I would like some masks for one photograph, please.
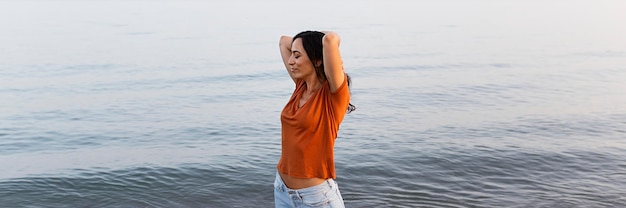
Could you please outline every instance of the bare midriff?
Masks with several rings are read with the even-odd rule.
[[[283,181],[288,188],[293,189],[301,189],[310,187],[318,185],[326,181],[326,179],[318,178],[297,178],[281,173],[279,173]]]

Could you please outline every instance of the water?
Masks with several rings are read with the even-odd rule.
[[[626,4],[622,1],[413,1],[334,1],[334,9],[324,8],[330,2],[255,1],[0,1],[0,155],[0,204],[4,207],[273,207],[272,182],[280,150],[279,113],[294,88],[282,66],[277,47],[278,36],[308,29],[336,30],[341,36],[345,69],[353,76],[352,101],[359,108],[344,120],[335,149],[338,179],[347,207],[626,207],[626,28],[624,24]]]

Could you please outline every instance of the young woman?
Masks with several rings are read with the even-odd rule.
[[[343,200],[335,181],[334,151],[334,145],[340,125],[345,115],[356,108],[350,103],[350,93],[349,89],[350,77],[344,72],[339,49],[340,41],[339,36],[333,32],[304,31],[293,37],[282,36],[279,43],[282,59],[289,75],[295,84],[295,90],[281,113],[282,135],[282,154],[277,166],[277,171],[274,194],[276,207],[344,207]]]

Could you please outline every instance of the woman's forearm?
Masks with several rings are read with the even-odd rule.
[[[279,50],[280,48],[281,57],[286,68],[288,73],[291,77],[291,74],[289,72],[290,67],[288,61],[290,57],[292,52],[291,51],[292,42],[293,38],[289,36],[282,36],[279,41]],[[295,83],[295,78],[294,80],[292,76],[291,78]]]

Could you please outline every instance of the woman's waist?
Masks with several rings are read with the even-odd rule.
[[[301,189],[315,186],[320,184],[326,181],[328,179],[318,178],[303,178],[293,177],[289,175],[283,173],[279,173],[280,176],[283,182],[287,187],[287,188],[294,189]]]

